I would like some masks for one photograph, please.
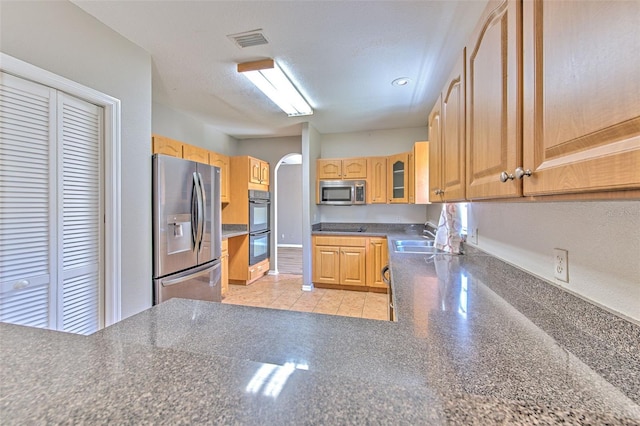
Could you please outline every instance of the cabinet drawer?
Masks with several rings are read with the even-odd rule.
[[[268,259],[257,264],[256,264],[249,267],[249,281],[252,281],[262,276],[266,273],[268,272],[270,265]]]
[[[331,246],[354,247],[366,247],[366,238],[362,237],[353,237],[331,236],[315,236],[314,239],[316,245]]]

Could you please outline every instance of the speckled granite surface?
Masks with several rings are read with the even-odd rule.
[[[248,231],[247,225],[229,224],[222,224],[222,238],[225,239],[233,237],[243,235],[247,235]]]
[[[464,256],[389,253],[398,322],[391,322],[266,309],[178,299],[168,301],[88,337],[0,324],[0,418],[3,424],[55,423],[260,424],[585,424],[640,425],[639,328],[471,247]],[[368,227],[366,234],[398,238],[417,235],[419,227]]]

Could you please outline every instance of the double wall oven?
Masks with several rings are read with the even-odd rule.
[[[249,190],[249,264],[253,265],[269,258],[270,254],[270,193],[267,191],[253,190]]]

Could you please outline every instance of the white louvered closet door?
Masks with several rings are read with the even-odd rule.
[[[102,201],[101,180],[102,109],[96,106],[49,88],[2,73],[0,77],[0,321],[88,334],[100,328],[103,322],[102,283]]]
[[[102,108],[59,92],[57,105],[58,121],[58,213],[58,304],[61,308],[57,323],[57,329],[82,334],[89,334],[96,331],[101,327],[102,295],[101,263],[102,231],[103,218],[101,184]]]
[[[55,328],[55,311],[50,310],[55,299],[50,287],[56,280],[56,265],[53,259],[55,248],[55,185],[55,157],[56,135],[55,128],[56,90],[2,73],[0,77],[0,321],[45,328]]]

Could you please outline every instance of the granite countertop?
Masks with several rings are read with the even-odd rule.
[[[640,425],[640,328],[474,248],[467,246],[465,256],[389,253],[397,322],[372,320],[177,299],[170,300],[87,337],[0,323],[0,416],[3,424],[47,423],[274,424],[588,424]],[[385,230],[373,228],[370,235],[386,235],[390,240],[419,234],[417,227],[389,227]]]
[[[248,229],[247,225],[222,224],[222,240],[234,237],[248,234]]]

